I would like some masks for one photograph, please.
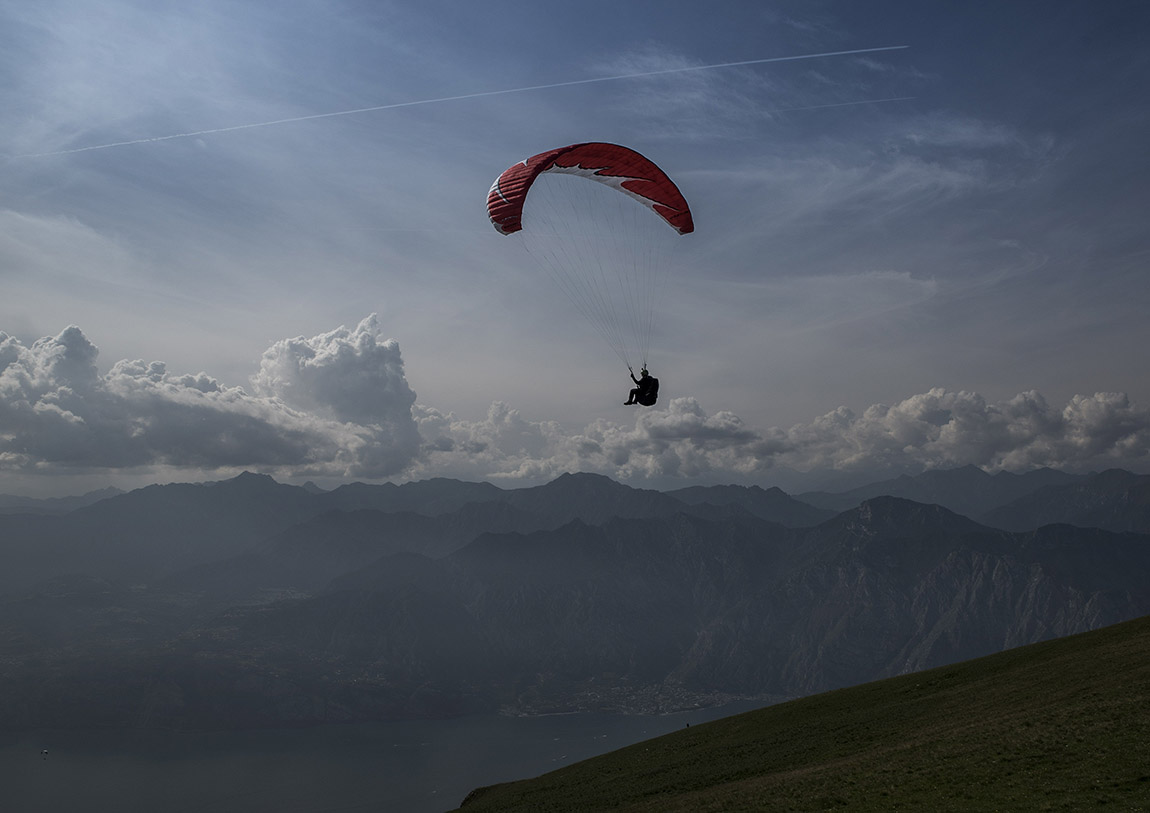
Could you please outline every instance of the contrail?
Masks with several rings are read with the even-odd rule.
[[[13,156],[17,158],[48,157],[215,134],[380,111],[534,91],[655,76],[782,62],[833,57],[905,49],[907,45],[898,45],[749,60],[679,68],[674,68],[560,82],[394,103],[339,111],[300,116],[152,137],[121,141],[57,151]],[[912,96],[888,99],[821,105],[805,108],[790,108],[791,111],[905,100]]]
[[[875,104],[902,101],[909,101],[918,98],[913,96],[908,96],[904,97],[893,97],[877,99],[871,99],[824,104],[809,106],[776,109],[763,111],[765,113],[770,114],[805,111],[812,110],[869,104]]]

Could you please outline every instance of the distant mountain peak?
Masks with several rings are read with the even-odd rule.
[[[863,501],[858,507],[839,516],[851,524],[870,533],[879,534],[893,531],[904,532],[909,529],[919,531],[925,528],[954,529],[977,526],[979,524],[938,504],[924,504],[903,498],[887,496],[880,496]]]
[[[276,482],[270,475],[257,473],[246,470],[231,480],[234,482]]]
[[[1103,471],[1094,476],[1093,483],[1103,486],[1116,485],[1125,485],[1133,483],[1139,480],[1139,476],[1129,471],[1116,468],[1112,468]]]
[[[209,485],[226,490],[251,491],[267,491],[274,488],[296,488],[296,487],[283,485],[279,483],[270,475],[245,471],[230,480],[218,481]]]
[[[940,504],[961,515],[976,517],[1048,485],[1063,484],[1083,479],[1078,476],[1043,468],[1020,475],[990,475],[977,466],[967,465],[952,469],[935,469],[913,476],[906,475],[835,494],[816,492],[798,494],[797,498],[816,506],[840,511],[853,507],[863,500],[885,495],[900,497],[924,504]]]
[[[615,485],[623,485],[604,475],[590,472],[565,472],[556,478],[551,482],[571,482],[575,481],[592,482],[599,482],[604,483],[609,482]]]
[[[1014,531],[1025,531],[1045,525],[1062,523],[1082,527],[1096,527],[1118,532],[1147,533],[1150,529],[1150,475],[1140,475],[1121,469],[1110,469],[1071,482],[1042,488],[984,514],[980,519],[992,526]]]
[[[637,490],[616,481],[604,475],[586,472],[569,472],[563,474],[539,488],[548,490],[577,488],[585,491],[589,489],[600,491],[610,490],[620,492]]]

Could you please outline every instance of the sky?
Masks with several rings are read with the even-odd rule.
[[[1083,472],[1117,466],[1150,473],[1150,279],[1149,52],[1144,46],[1150,8],[1139,2],[920,3],[916,0],[662,1],[236,0],[0,0],[0,493],[46,496],[158,482],[219,480],[247,470],[319,485],[454,477],[518,488],[584,470],[650,489],[730,482],[801,490],[965,465],[1019,473],[1045,466]],[[544,150],[586,140],[627,144],[662,166],[690,202],[696,232],[674,240],[651,341],[650,368],[663,384],[657,407],[623,407],[631,383],[625,366],[521,245],[491,229],[484,202],[492,180],[508,166]]]

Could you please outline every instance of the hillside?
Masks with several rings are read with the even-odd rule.
[[[1144,753],[1150,732],[1150,616],[1081,635],[1035,644],[963,663],[814,696],[679,731],[529,780],[476,789],[459,808],[466,813],[489,811],[728,811],[919,810],[948,811],[1082,809],[1111,805],[1120,810],[1150,810],[1150,772]]]

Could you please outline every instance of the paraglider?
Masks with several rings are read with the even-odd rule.
[[[631,148],[603,142],[587,142],[541,152],[510,167],[497,178],[488,192],[487,209],[492,226],[503,235],[516,235],[540,266],[550,274],[585,318],[593,325],[627,366],[642,396],[629,398],[629,403],[654,404],[658,393],[658,380],[645,375],[657,301],[662,291],[670,255],[677,246],[677,236],[694,232],[692,213],[680,190],[661,168]],[[654,384],[644,384],[633,375],[634,364],[641,364],[645,379]]]
[[[649,375],[648,369],[644,366],[641,370],[640,378],[636,380],[633,370],[629,369],[632,381],[638,386],[631,390],[628,399],[623,405],[639,404],[645,406],[653,406],[657,399],[659,383],[657,379]]]

